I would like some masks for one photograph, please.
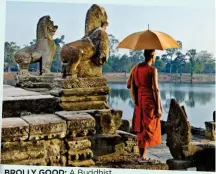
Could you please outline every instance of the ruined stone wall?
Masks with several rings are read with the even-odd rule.
[[[136,136],[122,131],[117,131],[117,129],[121,124],[121,111],[107,110],[92,111],[83,111],[79,112],[67,111],[56,112],[55,114],[41,114],[24,116],[17,118],[3,118],[1,152],[1,164],[32,165],[59,166],[94,166],[95,164],[94,160],[98,155],[107,154],[115,152],[137,152],[137,145]],[[107,129],[103,129],[106,125]],[[104,122],[104,119],[108,120]]]

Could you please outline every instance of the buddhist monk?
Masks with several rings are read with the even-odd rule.
[[[156,162],[156,160],[152,160],[146,156],[147,148],[161,144],[161,131],[160,118],[162,114],[162,109],[160,97],[160,93],[158,85],[158,73],[156,68],[152,66],[156,58],[156,54],[155,50],[145,50],[144,53],[145,61],[133,67],[131,71],[130,77],[127,84],[127,88],[131,89],[132,95],[135,105],[133,118],[132,123],[132,131],[137,134],[138,142],[140,157],[138,158],[138,162]]]

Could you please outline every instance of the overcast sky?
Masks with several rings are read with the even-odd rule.
[[[214,8],[199,8],[171,6],[146,6],[142,5],[136,6],[98,4],[106,8],[110,25],[107,27],[107,33],[112,34],[120,41],[128,35],[134,32],[145,30],[148,28],[148,24],[150,25],[150,29],[167,33],[176,39],[182,41],[183,45],[183,50],[186,51],[192,48],[197,49],[197,51],[205,50],[215,54],[215,17]],[[70,42],[81,38],[84,34],[85,14],[92,4],[63,3],[33,2],[6,2],[6,26],[5,41],[13,41],[22,46],[29,43],[29,42],[36,37],[36,26],[39,18],[45,15],[50,15],[55,24],[59,26],[57,33],[54,37],[60,37],[61,35],[65,35],[65,43]],[[121,50],[121,54],[125,52],[125,50]],[[181,0],[185,2],[189,0]],[[163,52],[157,52],[160,54]]]

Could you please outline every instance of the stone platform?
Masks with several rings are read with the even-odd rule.
[[[59,98],[60,106],[63,110],[68,111],[74,111],[94,109],[105,109],[109,108],[106,102],[107,98],[106,96],[109,94],[110,89],[107,85],[107,81],[106,79],[101,77],[96,77],[98,78],[71,78],[65,79],[57,78],[53,81],[54,87],[54,89],[49,93],[52,95]]]
[[[53,96],[49,95],[42,95],[41,93],[29,91],[11,86],[7,85],[3,85],[3,103],[2,116],[3,118],[8,117],[20,117],[22,113],[26,112],[37,113],[35,114],[46,113],[53,113],[58,110],[60,110],[59,105],[58,99]]]
[[[16,86],[21,88],[26,89],[30,91],[42,92],[46,91],[50,91],[53,87],[53,80],[56,78],[61,76],[61,74],[55,73],[49,73],[51,74],[37,75],[33,75],[29,76],[19,75],[16,76]]]

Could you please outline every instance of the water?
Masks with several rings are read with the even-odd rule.
[[[216,93],[215,88],[215,84],[182,84],[162,83],[159,84],[160,89],[163,108],[164,112],[161,118],[163,120],[167,120],[168,110],[169,112],[170,99],[174,97],[180,105],[184,105],[188,116],[189,121],[192,126],[205,128],[204,121],[212,121],[213,117],[213,112],[215,109],[215,95]],[[132,119],[133,111],[133,102],[130,95],[130,91],[126,87],[126,83],[109,83],[110,88],[111,86],[111,91],[108,97],[108,105],[115,109],[119,109],[123,111],[123,119]],[[4,80],[4,84],[13,85],[15,84],[15,80]]]
[[[188,116],[188,119],[191,125],[196,127],[200,127],[205,128],[204,121],[213,121],[213,112],[215,109],[215,84],[181,84],[163,83],[159,84],[161,94],[161,98],[164,112],[161,118],[163,120],[167,120],[168,113],[169,109],[170,101],[171,98],[175,98],[180,105],[184,105]],[[133,111],[133,103],[130,95],[130,91],[126,87],[126,83],[108,83],[111,88],[111,92],[108,97],[108,103],[112,108],[117,109],[123,110],[123,119],[132,119]]]

